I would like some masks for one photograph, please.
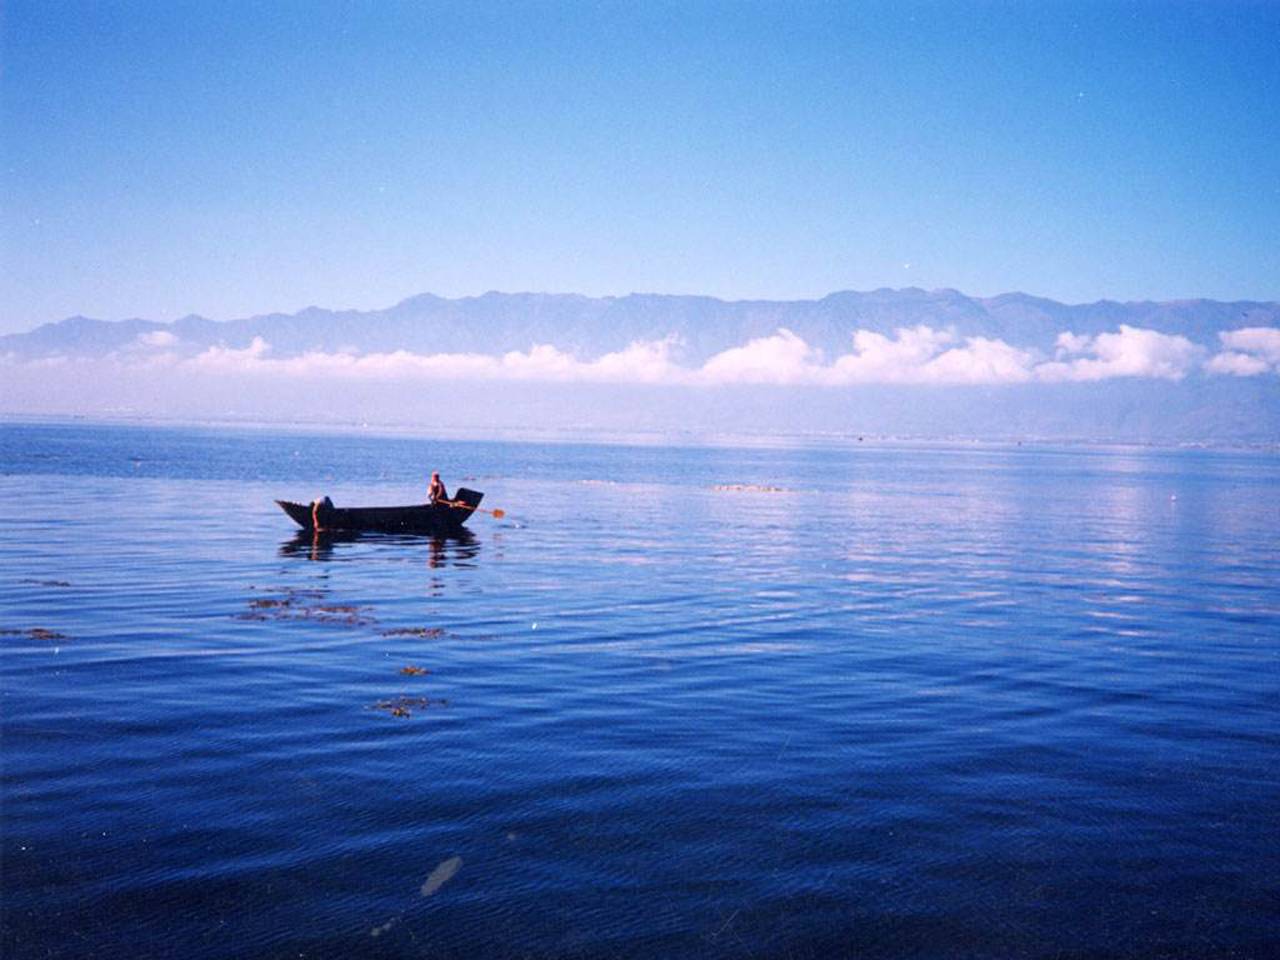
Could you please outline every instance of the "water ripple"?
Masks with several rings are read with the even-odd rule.
[[[1228,454],[928,448],[748,451],[457,443],[203,431],[7,426],[0,433],[0,675],[3,679],[3,951],[6,957],[559,956],[1264,956],[1280,936],[1273,907],[1280,734],[1274,708],[1280,632],[1280,467],[1273,458]],[[473,518],[467,539],[297,537],[270,501],[327,492],[342,504],[417,498],[423,459],[484,478],[487,499],[519,521]]]

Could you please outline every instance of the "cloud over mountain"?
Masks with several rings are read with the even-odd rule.
[[[1180,380],[1191,371],[1205,350],[1183,336],[1166,334],[1121,324],[1118,331],[1083,337],[1066,331],[1057,338],[1058,361],[1041,365],[1037,370],[1038,379],[1049,381],[1094,381],[1116,377],[1141,377]]]
[[[499,354],[334,351],[310,351],[293,356],[277,354],[265,338],[258,336],[242,349],[218,345],[182,354],[183,343],[167,331],[152,331],[104,359],[127,366],[170,366],[199,372],[284,377],[445,380],[467,379],[716,386],[729,384],[831,386],[866,384],[990,385],[1041,382],[1093,382],[1116,378],[1180,380],[1200,367],[1207,351],[1184,337],[1121,325],[1118,331],[1085,337],[1064,331],[1057,339],[1056,359],[1044,359],[1037,351],[986,337],[966,337],[922,324],[885,335],[865,329],[852,332],[852,351],[826,361],[823,352],[786,327],[717,353],[698,366],[681,365],[673,358],[682,343],[675,334],[659,340],[635,341],[623,349],[586,359],[547,343]],[[1202,363],[1206,373],[1248,376],[1275,370],[1280,361],[1280,328],[1251,328],[1221,333],[1222,344],[1230,348]]]
[[[1237,330],[1220,332],[1219,337],[1225,349],[1210,359],[1206,366],[1210,372],[1244,376],[1252,376],[1273,372],[1280,372],[1280,329],[1265,327],[1250,327]]]
[[[255,396],[305,389],[305,405],[322,395],[338,410],[345,395],[332,384],[363,384],[386,392],[387,410],[399,410],[406,391],[439,382],[455,394],[470,384],[493,393],[519,385],[699,391],[703,395],[745,390],[840,391],[901,390],[924,397],[926,391],[1016,390],[1021,411],[1043,410],[1039,421],[1057,424],[1065,391],[1111,382],[1134,384],[1128,404],[1143,404],[1141,384],[1171,384],[1195,401],[1194,430],[1213,433],[1225,418],[1233,431],[1254,431],[1244,412],[1225,414],[1228,391],[1214,382],[1260,380],[1263,402],[1272,405],[1280,376],[1280,305],[1195,303],[1066,305],[1015,295],[978,301],[950,291],[905,290],[833,295],[820,301],[731,303],[696,297],[592,298],[495,294],[463,301],[416,297],[388,310],[365,314],[317,310],[220,323],[189,317],[170,325],[138,320],[108,323],[77,318],[0,340],[0,358],[12,373],[31,372],[25,382],[42,387],[64,381],[108,397],[125,383],[202,384],[211,397],[222,391],[251,406]],[[0,389],[0,408],[30,409],[36,397]]]

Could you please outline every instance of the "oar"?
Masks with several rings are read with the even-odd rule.
[[[505,516],[505,511],[501,509],[491,509],[476,507],[472,507],[464,502],[456,501],[437,501],[437,502],[446,504],[452,507],[458,508],[469,509],[490,514],[496,519],[500,519]]]

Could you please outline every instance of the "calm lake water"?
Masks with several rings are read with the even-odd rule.
[[[772,450],[494,443],[256,431],[0,424],[0,601],[3,771],[1,951],[6,958],[583,957],[1276,957],[1280,944],[1280,461],[1274,453],[868,444]],[[420,501],[432,466],[508,514],[472,517],[469,538],[301,538],[271,500],[329,494],[339,506]]]

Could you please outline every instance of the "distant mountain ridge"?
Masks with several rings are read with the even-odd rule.
[[[379,310],[329,310],[313,306],[292,314],[272,313],[224,321],[189,315],[171,323],[140,319],[108,321],[76,316],[23,333],[0,336],[0,353],[24,359],[58,356],[101,357],[126,349],[146,335],[171,336],[176,347],[194,352],[216,346],[243,350],[259,337],[271,345],[272,356],[287,357],[313,352],[499,353],[544,344],[581,357],[599,356],[637,342],[678,337],[683,361],[697,364],[722,351],[785,328],[832,356],[848,350],[853,330],[862,329],[888,335],[901,327],[953,328],[959,336],[996,339],[1050,353],[1060,332],[1094,336],[1125,325],[1181,335],[1212,349],[1221,331],[1249,327],[1280,327],[1280,302],[1192,300],[1123,302],[1107,301],[1071,305],[1017,292],[979,299],[950,289],[929,291],[914,288],[842,291],[812,301],[726,300],[703,296],[647,294],[595,298],[574,294],[498,293],[454,299],[423,293]]]

